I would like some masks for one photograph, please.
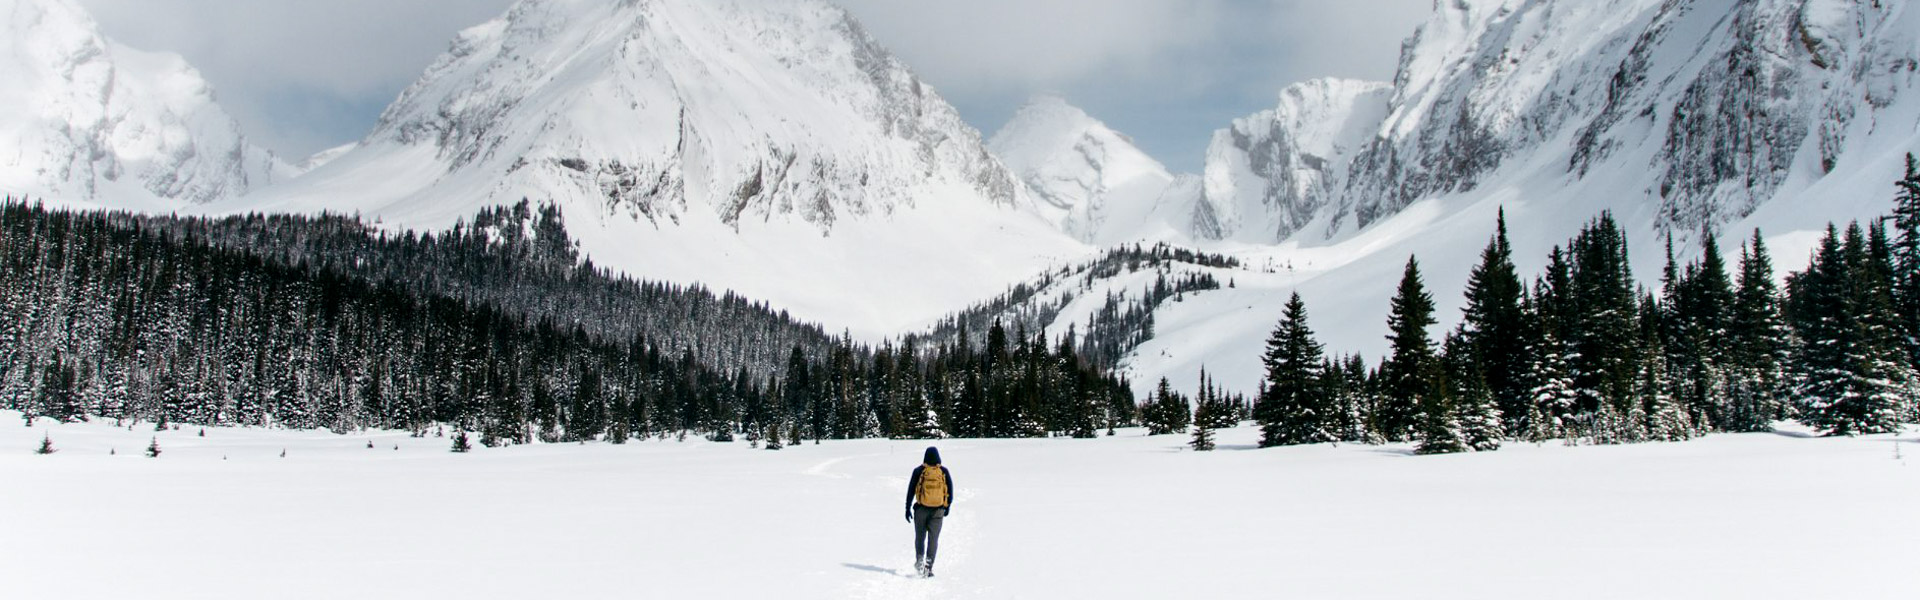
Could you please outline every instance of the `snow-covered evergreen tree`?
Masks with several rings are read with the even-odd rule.
[[[1547,330],[1539,334],[1529,353],[1533,360],[1529,378],[1531,385],[1531,400],[1523,437],[1530,441],[1539,442],[1571,435],[1567,419],[1573,415],[1579,399],[1568,365],[1565,347],[1551,331]]]
[[[1268,339],[1263,359],[1266,372],[1264,393],[1255,407],[1255,417],[1262,427],[1261,447],[1328,442],[1334,440],[1326,425],[1330,414],[1322,385],[1323,350],[1310,328],[1304,302],[1296,291],[1283,309],[1282,319]]]
[[[1892,244],[1892,292],[1896,314],[1900,315],[1900,332],[1905,343],[1908,363],[1912,368],[1920,369],[1920,165],[1913,154],[1906,155],[1904,175],[1896,184],[1897,192],[1891,218],[1895,234]]]
[[[1462,333],[1471,347],[1475,361],[1483,374],[1490,392],[1506,421],[1520,422],[1527,411],[1531,394],[1524,377],[1528,366],[1523,306],[1526,290],[1513,262],[1503,208],[1498,216],[1495,234],[1481,254],[1481,261],[1468,276]]]
[[[1908,415],[1914,392],[1914,374],[1893,332],[1899,319],[1891,311],[1889,268],[1877,262],[1862,228],[1854,222],[1843,237],[1831,225],[1807,271],[1789,278],[1789,313],[1801,344],[1794,366],[1800,381],[1799,420],[1837,436],[1893,432]]]
[[[1448,335],[1443,343],[1442,361],[1445,366],[1445,375],[1455,417],[1460,427],[1460,436],[1466,448],[1477,451],[1490,451],[1499,449],[1504,436],[1504,428],[1501,417],[1501,411],[1494,398],[1494,394],[1485,377],[1481,362],[1477,361],[1475,349],[1463,331],[1457,331]]]
[[[1374,414],[1374,429],[1388,441],[1403,441],[1410,438],[1419,422],[1418,416],[1424,409],[1424,396],[1435,390],[1435,383],[1430,377],[1442,371],[1436,367],[1434,345],[1427,329],[1435,323],[1433,299],[1424,287],[1416,258],[1410,256],[1397,291],[1391,302],[1388,323],[1392,354],[1381,366],[1383,399]]]
[[[1787,376],[1785,370],[1791,333],[1781,315],[1781,299],[1775,282],[1771,260],[1760,231],[1756,229],[1751,240],[1742,247],[1739,279],[1734,301],[1729,354],[1730,367],[1726,382],[1730,411],[1717,426],[1727,431],[1769,431],[1773,422],[1785,416]]]
[[[1448,391],[1445,373],[1438,361],[1428,361],[1422,379],[1431,383],[1433,388],[1419,396],[1420,402],[1414,434],[1417,454],[1438,454],[1464,452],[1469,449],[1457,408],[1451,395]]]

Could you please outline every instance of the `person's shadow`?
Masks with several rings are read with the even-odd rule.
[[[850,563],[843,563],[843,566],[852,569],[870,572],[886,574],[896,576],[906,576],[896,569],[885,568],[869,565]]]

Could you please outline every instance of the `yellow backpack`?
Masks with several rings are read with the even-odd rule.
[[[932,508],[946,507],[948,492],[948,483],[943,469],[936,465],[928,465],[923,468],[920,481],[916,495],[916,504]]]

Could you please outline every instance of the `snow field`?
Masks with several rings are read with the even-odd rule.
[[[19,423],[17,412],[0,415],[0,512],[12,516],[0,543],[0,582],[16,598],[490,598],[566,596],[852,598],[1157,598],[1176,597],[1503,598],[1902,597],[1920,587],[1915,499],[1920,497],[1920,434],[1831,439],[1782,434],[1715,435],[1689,443],[1604,447],[1515,444],[1495,453],[1416,457],[1404,446],[1317,446],[1255,450],[1253,427],[1223,431],[1221,452],[1191,453],[1183,436],[1145,437],[1138,429],[1095,440],[870,440],[805,444],[775,452],[701,441],[538,445],[450,454],[448,439],[384,432],[351,434],[199,428],[154,433],[151,425]],[[900,517],[906,477],[927,444],[939,445],[959,489],[934,580],[911,579],[911,529]],[[157,435],[164,454],[151,460],[140,452]],[[60,452],[34,455],[44,433]]]

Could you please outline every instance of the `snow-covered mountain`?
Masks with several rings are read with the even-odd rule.
[[[1558,198],[1618,199],[1617,205],[1657,212],[1656,227],[1689,230],[1743,219],[1771,200],[1801,196],[1823,178],[1854,179],[1864,170],[1879,173],[1890,156],[1912,148],[1916,115],[1904,98],[1913,94],[1920,18],[1906,1],[1798,0],[1447,0],[1404,46],[1398,74],[1389,88],[1327,80],[1290,88],[1278,110],[1250,117],[1219,133],[1208,159],[1207,201],[1196,207],[1197,235],[1274,242],[1317,218],[1325,223],[1318,237],[1371,225],[1422,199],[1467,193],[1532,178]],[[1317,144],[1337,149],[1329,156],[1304,149]],[[1286,120],[1288,112],[1321,117]]]
[[[1020,201],[1012,175],[985,151],[978,134],[844,11],[820,1],[526,0],[502,17],[466,31],[385,113],[365,141],[310,177],[315,181],[263,197],[269,201],[344,182],[356,187],[370,178],[389,182],[350,202],[406,215],[465,216],[478,206],[533,196],[574,196],[663,225],[712,216],[727,224],[798,219],[828,230],[839,220],[890,214],[957,191],[968,201],[1010,207]]]
[[[1288,295],[1299,291],[1328,350],[1376,359],[1385,351],[1387,303],[1410,255],[1418,258],[1439,307],[1440,330],[1457,321],[1466,276],[1504,208],[1518,265],[1527,278],[1540,273],[1549,250],[1605,210],[1628,230],[1633,266],[1641,281],[1657,286],[1664,236],[1672,234],[1682,261],[1699,256],[1701,225],[1712,224],[1729,261],[1755,229],[1763,231],[1781,274],[1801,268],[1825,224],[1885,215],[1906,153],[1920,151],[1920,94],[1913,88],[1920,59],[1920,12],[1912,1],[1774,0],[1445,0],[1405,44],[1396,81],[1376,84],[1322,79],[1289,87],[1274,109],[1240,120],[1216,134],[1186,230],[1198,247],[1236,257],[1241,268],[1172,265],[1169,277],[1201,272],[1234,284],[1162,304],[1154,310],[1154,336],[1121,361],[1141,392],[1162,376],[1191,391],[1202,368],[1230,389],[1257,389],[1263,343]],[[1042,300],[1096,298],[1066,305],[1048,330],[1089,322],[1104,295],[1139,291],[1158,275],[1120,274],[1103,281],[1029,282]]]
[[[1386,115],[1392,88],[1387,84],[1335,79],[1318,79],[1289,86],[1281,92],[1278,107],[1235,121],[1230,127],[1215,133],[1206,158],[1203,193],[1193,209],[1190,225],[1194,236],[1204,239],[1244,239],[1256,242],[1269,242],[1290,236],[1316,218],[1347,188],[1348,172],[1344,166],[1373,139]]]
[[[0,0],[0,90],[0,192],[89,205],[146,210],[168,210],[190,203],[203,203],[234,197],[291,175],[291,170],[270,153],[250,144],[234,120],[219,106],[208,83],[179,55],[135,50],[103,38],[91,16],[71,0]]]
[[[1162,164],[1135,146],[1132,140],[1057,96],[1043,95],[1030,100],[990,141],[988,146],[1048,208],[1063,213],[1059,219],[1063,229],[1080,240],[1103,245],[1169,237],[1168,218],[1173,208],[1187,208],[1176,199],[1164,207],[1161,198],[1176,187],[1176,178]]]
[[[872,38],[846,11],[821,0],[522,0],[501,17],[467,30],[382,116],[375,130],[357,145],[288,184],[214,207],[214,211],[356,212],[392,226],[439,228],[488,206],[529,199],[558,203],[591,260],[638,276],[731,289],[861,333],[894,334],[1088,249],[1057,230],[1058,211],[1037,205],[950,105]]]

